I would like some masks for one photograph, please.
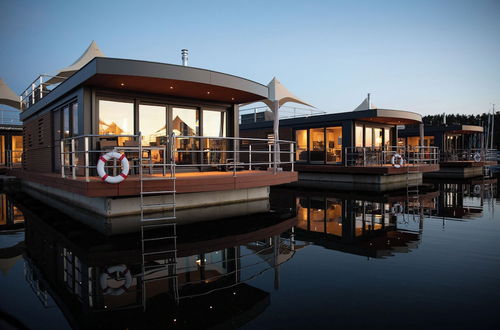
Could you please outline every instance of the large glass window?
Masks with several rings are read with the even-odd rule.
[[[199,136],[199,112],[195,109],[175,107],[172,110],[172,129],[174,134],[178,136]],[[177,164],[185,164],[196,163],[198,158],[196,153],[188,152],[184,152],[191,150],[199,150],[199,139],[179,138],[176,141],[177,154],[175,155]]]
[[[363,137],[363,127],[361,126],[356,126],[355,129],[355,146],[358,147],[362,147],[364,146]]]
[[[203,126],[203,136],[214,137],[226,137],[227,115],[225,111],[207,110],[203,110]],[[207,163],[218,164],[226,162],[226,155],[223,151],[227,150],[227,141],[218,139],[204,139],[204,143],[203,147],[206,152],[204,154],[204,161]]]
[[[131,102],[120,102],[116,101],[100,100],[99,103],[99,135],[134,135],[134,104]],[[121,138],[117,140],[121,144],[129,138]]]
[[[342,127],[326,127],[326,133],[327,163],[340,163],[342,160]]]
[[[373,128],[369,127],[365,127],[365,147],[372,147],[373,145]]]
[[[384,131],[384,145],[387,147],[392,146],[391,136],[391,132],[390,128],[385,128]]]
[[[375,128],[373,129],[374,137],[373,145],[376,147],[382,147],[383,143],[383,129],[381,128]]]
[[[310,129],[310,162],[324,162],[325,158],[325,153],[324,132],[324,128],[318,128],[314,129]]]
[[[71,104],[71,108],[72,126],[72,130],[73,136],[78,136],[79,131],[78,122],[78,104],[79,103],[75,102]]]
[[[139,130],[142,136],[142,145],[147,146],[157,146],[165,144],[166,142],[165,138],[167,134],[167,128],[166,121],[167,115],[166,110],[166,106],[152,105],[148,105],[140,104],[139,107]]]
[[[5,164],[5,137],[6,136],[2,135],[0,137],[0,164]]]
[[[299,161],[306,161],[308,160],[307,139],[307,130],[297,130],[296,133],[296,160]]]
[[[21,163],[22,159],[23,145],[23,137],[21,136],[12,136],[12,142],[11,140],[12,146],[12,163],[15,164]]]
[[[63,138],[67,138],[70,137],[70,111],[69,106],[65,106],[63,110],[63,119],[62,123],[63,127]]]

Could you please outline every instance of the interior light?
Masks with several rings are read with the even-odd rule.
[[[234,101],[235,99],[236,98],[232,97],[231,100]]]
[[[207,91],[207,94],[210,94],[210,91]]]
[[[172,86],[170,86],[171,91],[174,87]]]
[[[125,84],[123,83],[119,84],[122,86],[125,86]]]

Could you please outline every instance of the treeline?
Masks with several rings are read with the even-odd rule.
[[[488,124],[488,114],[484,113],[479,115],[464,115],[456,114],[446,115],[446,125],[476,125],[485,127],[485,132]],[[445,121],[444,122],[443,113],[438,115],[428,115],[423,117],[423,123],[427,126],[443,126]],[[500,112],[496,112],[494,119],[494,142],[495,148],[499,149],[500,143],[500,134],[496,133],[500,130]]]

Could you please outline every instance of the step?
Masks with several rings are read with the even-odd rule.
[[[160,240],[175,239],[178,237],[176,236],[168,236],[166,237],[150,238],[144,238],[141,240],[145,242],[148,241],[156,241]]]
[[[176,217],[170,216],[168,217],[164,217],[148,218],[143,218],[142,217],[141,222],[153,221],[166,220],[172,220],[176,219]]]
[[[160,280],[168,279],[173,278],[177,278],[177,275],[163,275],[165,276],[156,277],[148,279],[143,279],[143,283],[152,282]]]
[[[165,250],[163,251],[147,252],[143,253],[143,256],[154,255],[158,254],[173,253],[177,251],[178,250]]]
[[[163,270],[161,269],[169,270],[169,267],[176,266],[176,264],[174,261],[173,263],[163,264],[158,265],[154,265],[144,266],[144,271],[151,270]]]
[[[162,207],[166,206],[165,207],[169,206],[174,207],[175,205],[175,203],[160,203],[158,204],[144,204],[143,203],[142,208],[151,208],[158,207]]]
[[[164,181],[170,180],[174,180],[177,178],[175,177],[144,177],[143,176],[142,181],[157,181],[166,180]]]
[[[144,191],[140,193],[143,195],[160,194],[175,194],[175,189],[174,191],[170,190],[166,191]]]
[[[176,223],[160,223],[162,224],[157,224],[143,225],[142,224],[141,229],[145,229],[154,227],[169,226],[176,226]]]

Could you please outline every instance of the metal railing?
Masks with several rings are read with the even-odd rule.
[[[180,136],[172,135],[162,139],[164,144],[159,146],[138,146],[142,135],[84,135],[62,139],[59,146],[61,176],[65,178],[70,177],[74,179],[84,177],[87,181],[96,176],[97,161],[102,154],[113,150],[124,153],[129,161],[132,176],[139,173],[138,154],[142,150],[143,168],[145,162],[149,162],[150,174],[167,174],[169,167],[173,166],[197,172],[201,169],[232,172],[235,177],[240,170],[267,170],[272,169],[275,173],[282,170],[282,165],[290,165],[286,167],[294,171],[295,142],[281,140],[231,137]],[[107,172],[113,175],[120,173],[120,164],[115,161],[111,164],[106,164]],[[169,157],[170,152],[174,157]]]
[[[382,147],[347,147],[344,149],[345,153],[344,162],[344,166],[380,166],[393,165],[393,158],[397,155],[401,156],[403,165],[437,164],[439,161],[439,151],[437,147],[422,147],[418,146],[414,147],[394,146],[386,146]],[[399,159],[394,159],[394,162],[399,163]]]
[[[263,106],[259,107],[247,108],[240,109],[240,124],[251,123],[261,121],[272,120],[272,113],[271,109],[267,106]],[[326,114],[326,112],[317,109],[311,108],[307,108],[284,106],[280,106],[280,119],[287,119],[292,118],[307,117]],[[270,114],[271,117],[266,116],[266,113]]]
[[[469,149],[459,149],[445,150],[441,152],[441,161],[449,162],[454,161],[473,161],[477,162],[484,161],[499,161],[498,151],[495,149],[473,148]]]
[[[43,74],[35,79],[20,95],[20,109],[22,112],[37,102],[49,93],[61,83],[67,77],[58,76],[54,76]],[[51,79],[55,79],[54,83],[47,83]]]

